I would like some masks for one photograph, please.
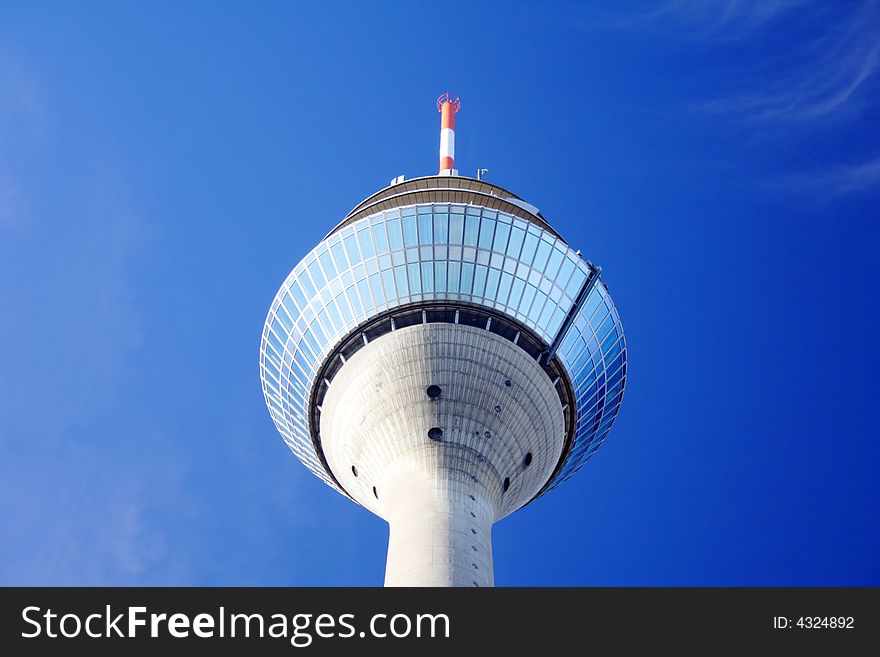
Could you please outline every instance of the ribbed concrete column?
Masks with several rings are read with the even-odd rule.
[[[499,489],[496,476],[494,483],[497,490],[494,495],[480,479],[482,474],[472,476],[455,467],[460,448],[438,445],[434,449],[438,460],[437,467],[428,471],[413,468],[406,464],[393,470],[387,480],[385,508],[390,530],[385,586],[494,586],[491,539],[491,531],[496,515]]]

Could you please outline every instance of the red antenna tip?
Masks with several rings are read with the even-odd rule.
[[[461,102],[459,97],[452,99],[449,93],[443,93],[438,99],[436,104],[438,111],[442,112],[442,108],[443,104],[447,103],[452,103],[455,112],[459,111],[461,107]]]

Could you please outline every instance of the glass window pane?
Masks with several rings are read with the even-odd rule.
[[[375,253],[373,247],[369,229],[368,228],[358,231],[358,239],[364,258],[369,258],[374,257]]]
[[[354,234],[344,237],[344,242],[349,261],[353,266],[361,261],[360,254]]]
[[[407,281],[406,269],[405,266],[398,266],[394,268],[394,274],[397,291],[398,296],[407,296],[409,292]]]
[[[401,233],[400,219],[395,218],[387,220],[387,226],[389,243],[392,250],[399,250],[403,248],[402,234]]]
[[[492,249],[497,252],[504,253],[506,249],[511,228],[510,224],[498,223],[495,233],[493,246]]]
[[[333,278],[337,276],[337,272],[329,252],[325,251],[319,255],[319,259],[324,270],[328,277]]]
[[[377,252],[382,253],[389,251],[387,236],[386,235],[384,222],[380,222],[372,226],[372,232]]]
[[[346,299],[346,295],[340,294],[336,299],[338,305],[344,319],[346,325],[349,325],[353,320],[353,316],[349,304]]]
[[[564,289],[575,267],[574,263],[570,260],[567,257],[562,264],[560,271],[554,282],[560,287]]]
[[[451,244],[462,244],[463,236],[464,216],[457,214],[450,215],[449,242]]]
[[[471,246],[476,246],[477,242],[480,219],[475,216],[469,215],[465,217],[464,242],[465,244]]]
[[[475,269],[473,295],[476,296],[481,297],[485,296],[485,288],[488,271],[488,267],[481,265],[477,265]]]
[[[448,233],[448,214],[444,213],[439,213],[434,215],[433,225],[434,223],[434,239],[435,243],[442,244],[448,243],[449,238]]]
[[[308,270],[312,277],[312,279],[317,287],[319,289],[323,288],[326,283],[323,274],[320,269],[316,261],[307,266]]]
[[[403,218],[403,227],[404,241],[406,246],[416,246],[418,242],[416,219],[415,216],[407,216]]]
[[[421,262],[422,284],[424,294],[425,293],[429,293],[434,291],[434,265],[433,261]]]
[[[393,271],[390,269],[386,269],[382,271],[382,279],[387,299],[394,299],[397,295],[395,288],[393,277]]]
[[[578,268],[576,268],[565,289],[566,294],[572,299],[576,299],[581,287],[586,279],[586,275]]]
[[[385,302],[385,296],[383,292],[380,278],[378,274],[373,274],[369,276],[370,288],[373,293],[374,300],[376,301],[376,305],[379,305]]]
[[[341,242],[336,241],[331,244],[331,249],[338,271],[343,271],[349,268],[348,261],[345,255]]]
[[[525,281],[519,278],[514,278],[511,288],[510,296],[507,301],[507,305],[515,309],[519,307],[525,285]]]
[[[435,286],[435,292],[445,292],[447,288],[446,286],[447,276],[447,261],[436,261],[434,264],[436,285]]]
[[[292,295],[298,304],[299,308],[304,308],[307,304],[306,299],[299,285],[296,280],[292,280],[289,286],[290,291]]]
[[[419,294],[422,292],[420,268],[418,262],[407,265],[408,276],[411,292],[411,294]]]
[[[498,282],[501,274],[500,270],[494,268],[490,268],[488,273],[485,293],[485,297],[489,299],[495,299],[498,286]]]
[[[455,293],[459,292],[459,287],[461,263],[457,261],[450,261],[448,264],[448,279],[447,288],[449,292]]]
[[[513,258],[518,258],[525,234],[525,231],[517,227],[512,227],[511,234],[506,253]]]
[[[375,304],[373,302],[372,296],[369,289],[369,285],[365,279],[362,280],[358,281],[357,285],[359,294],[365,308],[365,309],[369,310],[373,308]]]
[[[532,266],[536,269],[543,271],[547,262],[549,256],[552,249],[551,245],[548,242],[541,240],[538,246],[534,262]]]
[[[432,227],[433,223],[432,216],[429,214],[419,214],[418,219],[419,241],[420,244],[429,244],[433,243]]]
[[[553,248],[548,263],[545,270],[545,276],[551,280],[554,280],[564,256],[559,250]]]
[[[484,218],[481,222],[478,245],[480,248],[491,249],[493,241],[496,221]]]
[[[473,285],[474,271],[474,264],[465,262],[461,266],[461,277],[460,292],[466,294],[471,294]]]
[[[535,287],[528,283],[525,288],[521,302],[517,310],[524,315],[528,314],[532,302],[537,291]]]
[[[536,251],[539,238],[529,232],[525,239],[520,259],[523,262],[529,265],[532,263]]]

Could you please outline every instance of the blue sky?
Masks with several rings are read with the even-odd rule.
[[[426,175],[436,170],[439,121],[433,100],[446,90],[462,96],[455,162],[464,175],[488,166],[488,178],[533,202],[573,246],[602,268],[627,330],[631,378],[617,424],[605,444],[574,480],[495,526],[496,582],[506,585],[879,585],[878,399],[880,134],[880,4],[874,3],[777,2],[614,3],[614,10],[574,3],[372,3],[1,3],[0,15],[0,584],[377,585],[382,583],[388,526],[311,477],[278,437],[262,401],[257,350],[266,309],[287,272],[352,206],[399,174]]]

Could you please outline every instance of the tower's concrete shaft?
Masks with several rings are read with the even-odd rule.
[[[391,523],[385,583],[390,586],[486,586],[494,583],[491,540],[492,524],[531,500],[550,478],[561,456],[564,439],[563,413],[554,383],[529,354],[512,342],[486,330],[457,324],[436,323],[410,326],[382,335],[354,354],[335,375],[322,404],[320,416],[321,442],[328,464],[341,486],[357,501]]]

